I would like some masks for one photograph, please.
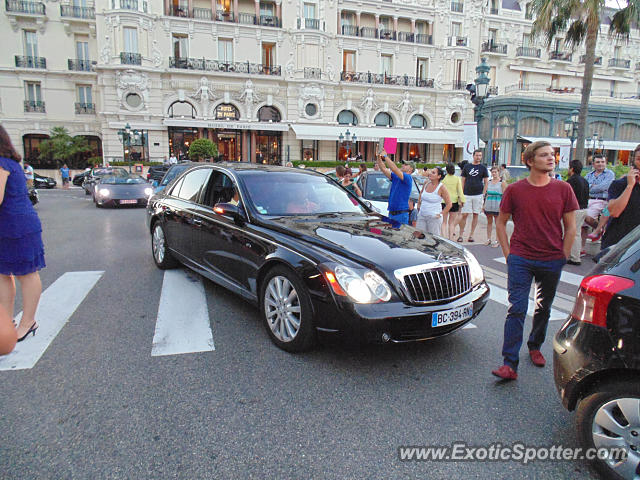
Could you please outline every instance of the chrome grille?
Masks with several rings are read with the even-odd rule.
[[[410,301],[420,303],[432,302],[451,299],[461,295],[471,289],[469,270],[468,264],[456,264],[454,265],[442,265],[432,268],[423,268],[413,273],[404,274],[401,278],[403,282]]]

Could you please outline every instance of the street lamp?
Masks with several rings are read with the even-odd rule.
[[[351,146],[357,142],[357,137],[355,133],[353,134],[352,135],[348,128],[344,134],[341,132],[338,138],[339,142],[344,148],[350,152],[351,152]]]
[[[586,139],[587,147],[591,146],[591,151],[592,161],[597,149],[601,150],[604,148],[604,144],[603,140],[599,139],[599,136],[597,132],[594,132],[592,136],[592,137]]]
[[[123,159],[125,159],[128,152],[129,158],[129,172],[131,173],[132,168],[131,161],[131,148],[132,144],[137,144],[140,140],[142,133],[141,131],[134,129],[132,130],[130,125],[128,122],[123,129],[118,130],[117,134],[118,134],[120,140],[123,145]]]
[[[486,57],[483,57],[480,64],[474,69],[478,75],[473,84],[467,84],[466,89],[471,93],[471,100],[474,105],[474,119],[477,124],[477,130],[478,142],[480,139],[480,121],[482,117],[482,108],[485,101],[489,95],[488,91],[489,87],[490,79],[487,74],[490,70]]]
[[[571,144],[570,148],[570,152],[569,163],[572,161],[573,157],[574,142],[577,134],[576,130],[578,125],[579,111],[574,109],[571,113],[571,116],[565,120],[564,124],[564,128],[566,135],[570,137]]]

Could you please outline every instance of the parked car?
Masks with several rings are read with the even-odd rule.
[[[154,165],[150,166],[147,173],[147,179],[150,183],[155,181],[159,182],[170,168],[173,164],[165,163],[166,164]]]
[[[33,184],[35,188],[42,188],[51,189],[56,187],[57,183],[53,178],[40,175],[34,172],[34,182]]]
[[[314,171],[268,165],[229,162],[194,166],[185,171],[164,190],[150,199],[146,212],[153,258],[158,268],[167,269],[181,263],[257,305],[270,338],[279,347],[288,351],[302,351],[312,347],[318,335],[349,338],[370,342],[410,342],[442,336],[457,330],[479,314],[488,300],[489,292],[481,266],[469,251],[448,240],[420,232],[374,212],[361,201],[327,177]]]
[[[157,193],[161,191],[174,179],[180,174],[193,165],[193,163],[189,162],[182,162],[184,163],[176,164],[172,165],[159,182],[154,180],[153,184],[154,188],[154,193]]]
[[[86,169],[85,171],[75,175],[74,176],[72,180],[73,185],[78,186],[82,186],[85,179],[91,173],[91,169]]]
[[[83,183],[83,187],[86,195],[95,195],[95,186],[101,177],[106,176],[115,175],[122,176],[126,176],[130,173],[125,169],[121,167],[100,167],[98,168],[93,168],[90,172],[86,177]]]
[[[636,479],[640,477],[640,228],[639,225],[607,253],[581,283],[572,314],[554,337],[554,377],[563,405],[570,411],[576,410],[575,422],[579,439],[585,448],[622,448],[626,454],[624,459],[598,458],[593,460],[595,467],[607,478]]]
[[[127,205],[128,206],[146,206],[149,198],[153,193],[153,189],[149,184],[142,176],[135,174],[128,174],[126,175],[113,175],[101,177],[96,185],[94,199],[97,208],[107,206],[114,207]]]
[[[391,187],[391,182],[382,172],[371,170],[360,175],[357,180],[356,183],[362,192],[362,198],[371,203],[372,207],[378,212],[385,215],[388,214],[388,200]],[[417,203],[419,196],[420,188],[414,175],[412,177],[413,181],[410,197]]]

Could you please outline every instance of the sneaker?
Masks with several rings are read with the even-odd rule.
[[[491,246],[494,248],[500,247],[498,246],[500,245],[498,241],[497,240],[493,242]]]
[[[502,365],[501,367],[491,372],[494,376],[498,377],[504,380],[516,380],[518,375],[515,370],[507,365]]]
[[[533,364],[539,367],[543,367],[546,365],[546,361],[544,357],[540,351],[538,350],[530,350],[529,353],[531,360]]]
[[[597,242],[602,236],[602,232],[601,232],[597,234],[593,233],[591,233],[587,235],[587,238],[593,242]]]
[[[580,257],[585,257],[587,254],[585,250],[582,250],[580,253]]]
[[[567,260],[567,264],[572,265],[579,266],[581,265],[581,261],[579,261]]]

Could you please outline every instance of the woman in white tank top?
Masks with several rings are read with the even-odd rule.
[[[437,167],[430,170],[428,174],[429,181],[425,182],[421,191],[418,203],[418,217],[416,225],[417,229],[431,234],[440,235],[443,217],[443,213],[447,213],[450,209],[452,205],[447,188],[443,188],[441,181],[444,176],[444,171]],[[444,210],[441,204],[445,204]]]

